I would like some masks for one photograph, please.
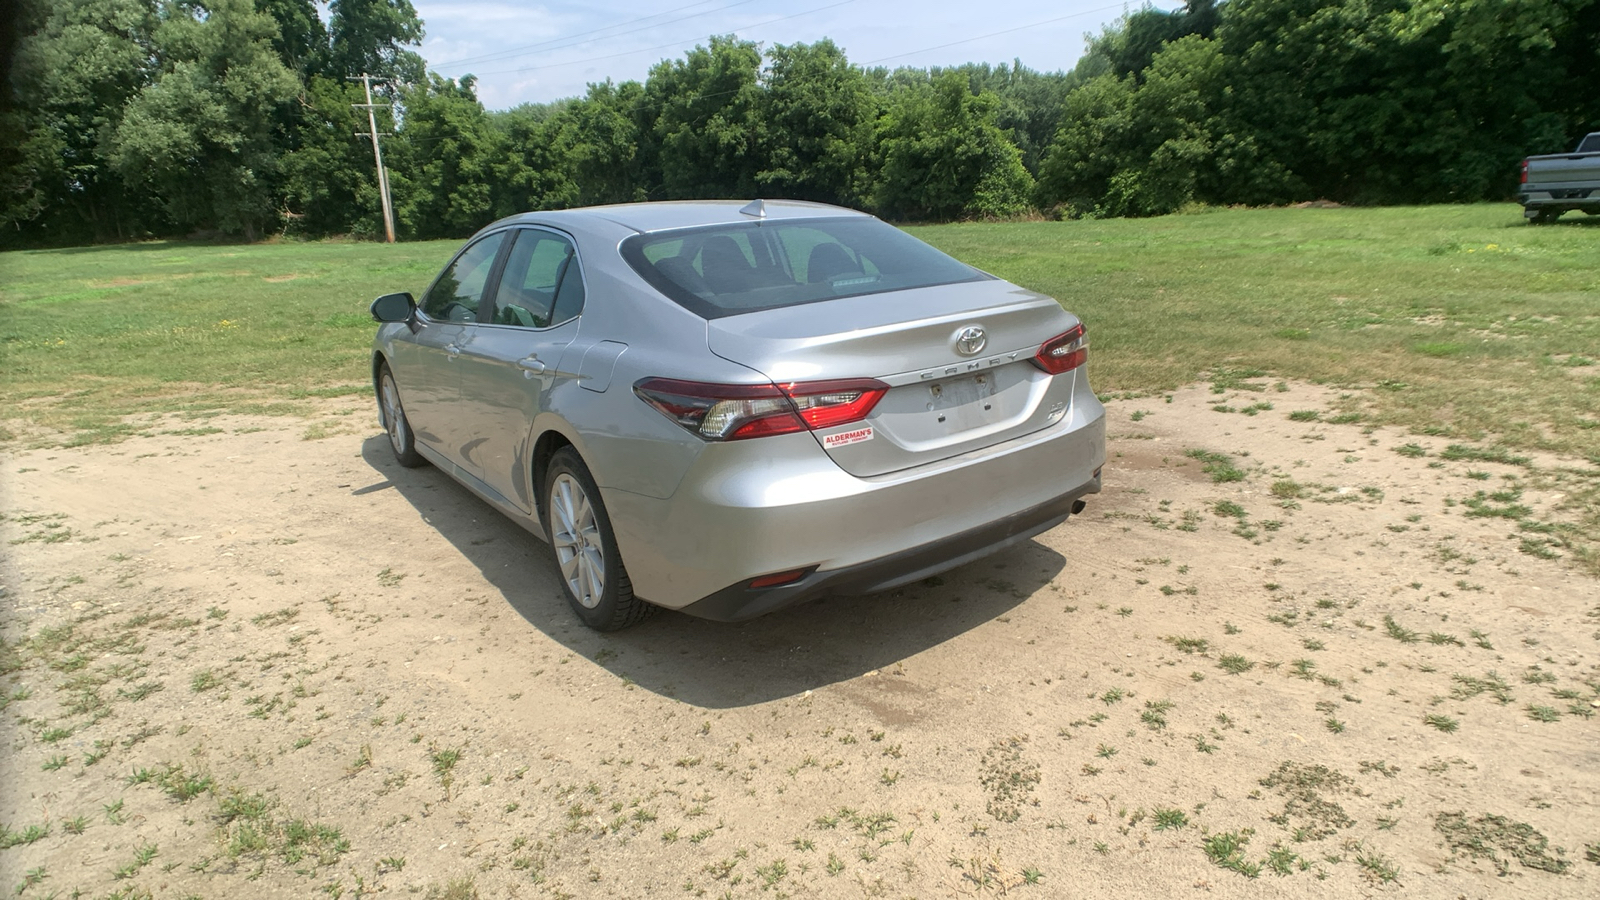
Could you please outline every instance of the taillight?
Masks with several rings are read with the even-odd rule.
[[[1084,326],[1080,323],[1067,332],[1045,342],[1032,360],[1035,365],[1051,375],[1061,374],[1082,366],[1087,359],[1088,343]]]
[[[872,379],[834,381],[786,384],[782,388],[795,405],[801,417],[812,430],[823,429],[859,421],[866,418],[888,389],[887,385]]]
[[[1528,182],[1529,170],[1529,164],[1526,159],[1521,162],[1521,172],[1520,179],[1521,183],[1525,184]]]
[[[865,379],[773,385],[722,385],[651,377],[637,383],[633,389],[640,398],[690,432],[710,441],[730,441],[833,427],[864,419],[889,388],[881,382]]]

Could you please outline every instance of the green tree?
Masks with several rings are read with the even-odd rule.
[[[362,85],[313,75],[293,108],[297,111],[293,147],[282,154],[284,223],[287,232],[316,237],[347,233],[368,237],[383,237],[381,204],[370,143],[354,136],[368,128],[367,116],[352,105],[365,102]],[[392,130],[389,114],[379,110],[379,130]]]
[[[994,123],[998,99],[991,93],[973,94],[966,79],[959,72],[945,72],[929,86],[905,88],[890,94],[878,125],[881,179],[876,192],[877,207],[892,216],[914,219],[941,219],[1013,215],[1026,210],[1034,181],[1023,166],[1018,149]]]
[[[990,69],[987,65],[963,67],[973,74],[984,73],[983,77],[974,79],[973,88],[975,92],[990,91],[1000,98],[1001,105],[995,122],[1018,148],[1025,167],[1032,173],[1037,174],[1044,152],[1058,129],[1064,99],[1071,83],[1069,76],[1059,73],[1041,73],[1023,66],[1020,60],[1014,60],[1010,67],[1000,66]]]
[[[1065,215],[1142,216],[1168,214],[1188,202],[1270,202],[1286,190],[1287,175],[1263,161],[1248,126],[1239,126],[1228,103],[1227,62],[1217,41],[1191,35],[1163,45],[1139,77],[1104,74],[1068,96],[1062,126],[1040,171],[1039,205]]]
[[[504,150],[493,163],[496,171],[494,197],[495,215],[504,216],[528,210],[568,208],[577,204],[579,193],[572,171],[570,150],[562,139],[563,118],[569,103],[559,102],[551,104],[525,104],[509,111],[490,114],[491,125],[501,134]]]
[[[36,238],[50,242],[122,239],[138,234],[153,218],[139,213],[137,199],[130,197],[112,164],[114,139],[130,100],[153,78],[157,13],[153,0],[63,0],[47,7],[24,6],[22,20],[35,29],[19,42],[8,92],[14,104],[6,114],[7,156],[4,173],[3,215],[13,231],[31,223]]]
[[[1040,169],[1038,184],[1039,205],[1047,209],[1059,207],[1061,213],[1071,217],[1100,213],[1113,181],[1137,152],[1136,148],[1142,137],[1134,128],[1133,103],[1136,87],[1132,79],[1108,73],[1094,78],[1068,95],[1065,101],[1060,128]]]
[[[659,182],[659,175],[647,175],[639,144],[644,132],[642,107],[645,95],[644,86],[634,80],[615,85],[608,81],[589,85],[586,96],[566,106],[560,117],[556,146],[560,147],[578,192],[577,203],[581,205],[630,202],[646,199],[647,184]]]
[[[763,145],[758,151],[762,167],[753,177],[762,196],[803,199],[853,206],[862,204],[870,197],[870,161],[876,104],[866,77],[832,41],[825,39],[813,44],[776,45],[768,51],[761,112]]]
[[[409,0],[333,0],[329,5],[329,34],[330,38],[328,74],[334,78],[370,74],[389,84],[419,84],[425,80],[424,64],[420,56],[410,48],[419,45],[424,35],[423,23]]]
[[[329,63],[329,35],[318,14],[313,0],[255,0],[256,10],[273,18],[278,26],[278,33],[272,39],[273,46],[286,66],[303,78],[324,73]]]
[[[1088,50],[1079,64],[1087,78],[1109,73],[1121,77],[1132,75],[1140,79],[1164,45],[1191,35],[1211,38],[1223,17],[1216,0],[1188,0],[1184,7],[1170,12],[1156,9],[1147,4],[1138,10],[1125,15],[1099,35],[1089,39]]]
[[[492,220],[495,164],[504,150],[504,137],[495,128],[476,96],[471,75],[455,81],[431,73],[427,81],[401,89],[404,115],[392,144],[394,177],[391,182],[399,230],[408,237],[424,239],[465,236]]]
[[[1507,196],[1514,185],[1516,160],[1524,154],[1556,149],[1570,139],[1574,128],[1600,110],[1593,83],[1579,80],[1586,59],[1592,67],[1597,33],[1594,0],[1525,0],[1514,5],[1492,0],[1342,0],[1234,0],[1226,5],[1218,37],[1229,60],[1229,81],[1237,119],[1249,115],[1262,158],[1302,180],[1309,194],[1356,202],[1451,201]]]
[[[640,158],[639,144],[643,85],[632,81],[617,85],[609,81],[589,85],[585,97],[551,104],[527,105],[492,117],[495,125],[506,136],[507,152],[501,164],[496,206],[502,215],[527,210],[628,202],[645,199],[647,177]]]
[[[125,182],[148,189],[173,224],[185,228],[217,229],[254,239],[277,220],[275,181],[279,168],[272,126],[279,108],[294,100],[299,84],[271,47],[277,24],[246,0],[211,0],[205,9],[179,1],[164,4],[154,43],[162,65],[154,80],[129,101],[112,141],[112,160]]]
[[[763,168],[760,150],[762,139],[760,72],[762,57],[757,44],[728,37],[713,37],[707,46],[697,46],[681,60],[664,60],[652,69],[644,91],[644,104],[655,118],[643,148],[645,165],[659,172],[659,188],[649,195],[666,199],[735,198],[757,193],[757,175]]]

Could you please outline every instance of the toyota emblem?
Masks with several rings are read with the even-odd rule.
[[[966,356],[973,356],[983,351],[987,343],[987,337],[983,328],[975,325],[966,327],[957,332],[954,338],[955,349],[960,354]]]

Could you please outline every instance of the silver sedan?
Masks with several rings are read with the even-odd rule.
[[[757,201],[652,203],[526,214],[495,222],[471,238],[420,297],[392,293],[375,299],[372,369],[382,423],[401,465],[433,464],[551,545],[568,601],[585,624],[604,631],[627,627],[659,606],[725,622],[746,619],[826,594],[865,594],[910,583],[1028,539],[1062,522],[1101,487],[1105,412],[1087,383],[1085,326],[1054,300],[981,272],[868,215],[816,203]]]

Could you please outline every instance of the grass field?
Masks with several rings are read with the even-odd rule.
[[[1145,220],[950,225],[914,229],[919,236],[980,267],[1056,297],[1088,321],[1095,351],[1092,373],[1101,392],[1161,392],[1206,376],[1291,378],[1376,389],[1352,400],[1368,418],[1444,435],[1574,453],[1594,453],[1600,431],[1600,219],[1575,219],[1547,229],[1524,226],[1514,206],[1481,205],[1432,208],[1222,211]],[[10,417],[88,441],[138,430],[141,413],[300,412],[306,399],[366,391],[365,359],[371,327],[364,308],[375,294],[396,288],[419,291],[457,242],[405,244],[325,243],[228,246],[160,243],[0,255],[0,336],[7,362],[0,398]]]
[[[1420,208],[1220,211],[1147,220],[947,226],[919,233],[950,253],[1020,284],[1054,295],[1089,322],[1095,387],[1101,391],[1163,391],[1202,377],[1258,370],[1268,376],[1376,389],[1359,399],[1366,418],[1450,436],[1562,451],[1594,453],[1600,438],[1600,219],[1576,219],[1548,229],[1524,226],[1515,206],[1480,205]]]

